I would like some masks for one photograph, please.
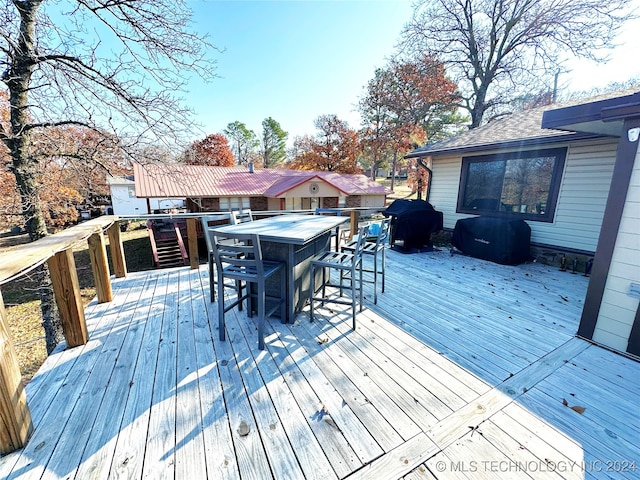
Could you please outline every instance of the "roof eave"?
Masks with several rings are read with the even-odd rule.
[[[489,150],[506,149],[515,149],[549,145],[549,144],[580,140],[590,139],[603,137],[608,135],[593,134],[591,133],[579,133],[567,132],[569,133],[557,134],[552,136],[538,137],[526,139],[519,139],[493,143],[459,146],[449,148],[420,151],[417,150],[409,153],[403,158],[438,157],[460,154],[484,152]]]
[[[640,115],[640,91],[631,95],[551,110],[544,111],[542,121],[542,127],[568,131],[587,132],[598,134],[605,134],[613,136],[620,136],[624,119],[630,117]]]

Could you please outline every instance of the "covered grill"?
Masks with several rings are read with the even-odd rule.
[[[501,264],[516,265],[527,261],[530,257],[530,241],[531,229],[523,219],[482,217],[460,219],[456,223],[452,238],[452,245],[459,250],[467,255]]]
[[[384,216],[391,217],[391,235],[390,244],[396,249],[408,253],[415,253],[431,246],[431,234],[443,230],[443,216],[442,212],[436,211],[431,204],[422,200],[406,200],[400,199],[393,202],[383,213]],[[403,241],[402,246],[395,245],[395,241]]]

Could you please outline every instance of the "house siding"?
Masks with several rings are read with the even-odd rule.
[[[578,142],[569,145],[554,219],[552,223],[531,221],[526,222],[531,226],[531,239],[532,243],[595,253],[616,156],[617,139],[606,140]],[[429,202],[438,210],[443,211],[445,228],[453,229],[457,220],[471,215],[456,213],[462,156],[437,158],[433,162],[433,180]],[[552,147],[562,147],[568,144],[559,144]],[[492,151],[479,153],[484,154],[496,153]]]
[[[599,313],[592,340],[614,349],[622,351],[626,350],[635,315],[639,305],[639,299],[629,296],[630,283],[640,283],[640,152],[636,152],[634,166],[611,262]]]

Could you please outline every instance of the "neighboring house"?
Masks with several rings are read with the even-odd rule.
[[[152,164],[146,165],[134,164],[135,194],[138,198],[187,198],[187,210],[192,212],[207,211],[229,211],[234,209],[247,208],[258,211],[350,207],[384,207],[389,189],[372,181],[363,175],[276,169],[256,169],[165,164]]]
[[[429,201],[444,213],[445,227],[453,228],[458,219],[476,215],[490,215],[524,219],[531,226],[531,238],[534,254],[561,252],[595,257],[578,335],[620,351],[640,355],[640,317],[638,311],[640,292],[640,163],[637,132],[640,125],[640,92],[619,92],[568,105],[554,105],[518,113],[438,143],[415,150],[407,156],[421,158],[422,163],[430,162],[432,173]]]
[[[159,210],[170,210],[176,208],[184,208],[185,203],[184,199],[152,198],[154,199],[137,198],[135,194],[135,185],[133,180],[133,176],[114,176],[108,175],[106,180],[110,188],[111,196],[112,213],[116,215],[132,215],[152,213]]]

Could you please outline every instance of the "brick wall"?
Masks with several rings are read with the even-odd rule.
[[[203,198],[201,199],[202,207],[203,211],[219,211],[220,209],[220,205],[219,198]]]
[[[324,197],[322,200],[322,208],[338,208],[339,204],[339,198],[337,197]]]
[[[251,210],[260,211],[264,211],[268,210],[268,199],[265,197],[251,197],[250,200],[250,208]]]
[[[346,199],[345,203],[345,207],[350,208],[356,207],[360,207],[361,205],[361,196],[357,195],[353,195],[355,196],[347,196]]]

